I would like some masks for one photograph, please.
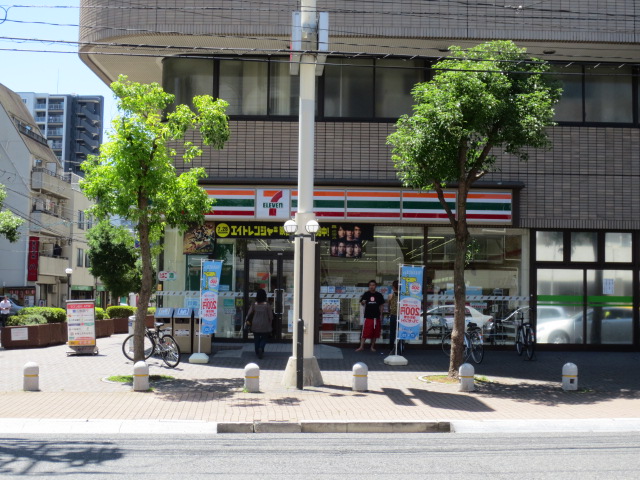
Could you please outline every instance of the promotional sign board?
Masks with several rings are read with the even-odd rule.
[[[96,345],[95,318],[95,300],[69,300],[67,304],[68,345],[77,353],[93,353]]]
[[[322,301],[322,324],[339,324],[340,306],[340,299],[323,298]]]
[[[218,306],[218,296],[222,266],[222,261],[216,260],[204,260],[202,264],[200,305],[201,327],[201,335],[210,335],[215,333],[217,328]]]
[[[399,290],[398,315],[398,322],[397,339],[402,340],[414,340],[418,338],[422,327],[422,317],[421,313],[422,309],[423,291],[423,274],[424,266],[401,265],[400,269]]]

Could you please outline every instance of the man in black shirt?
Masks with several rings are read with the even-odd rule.
[[[356,351],[363,351],[366,338],[371,338],[371,351],[376,351],[375,347],[376,339],[380,336],[381,330],[381,318],[382,314],[381,307],[385,302],[383,295],[376,291],[377,284],[375,280],[371,280],[368,284],[368,291],[363,294],[360,299],[360,303],[364,306],[364,322],[360,346]]]

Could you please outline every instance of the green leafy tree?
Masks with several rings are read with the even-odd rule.
[[[99,278],[115,299],[131,292],[139,292],[141,287],[141,265],[139,255],[139,250],[135,248],[135,240],[131,232],[124,227],[113,226],[108,220],[102,220],[91,228],[86,235],[89,247],[88,256],[91,264],[90,271],[92,275]]]
[[[24,222],[24,220],[15,215],[11,212],[7,210],[2,210],[7,194],[4,185],[0,184],[0,235],[3,236],[12,243],[17,241],[19,237],[19,228]]]
[[[415,102],[413,115],[400,117],[396,125],[396,131],[388,137],[387,143],[392,145],[392,157],[400,179],[407,186],[424,190],[435,190],[454,230],[456,249],[454,263],[454,323],[449,376],[456,377],[463,358],[466,293],[464,271],[470,237],[467,222],[467,196],[472,185],[495,167],[496,157],[491,153],[495,146],[523,161],[527,160],[527,147],[545,148],[550,146],[545,127],[553,125],[554,105],[559,99],[562,90],[549,74],[549,66],[544,62],[527,57],[525,49],[518,48],[512,41],[493,41],[465,50],[459,47],[450,47],[450,58],[438,62],[434,67],[435,75],[431,81],[416,85],[412,92]],[[444,189],[448,188],[457,188],[457,203],[455,213],[444,199]]]
[[[194,96],[195,112],[185,105],[179,105],[163,119],[163,113],[174,102],[174,96],[163,91],[158,83],[144,84],[129,81],[125,75],[110,85],[117,98],[120,114],[112,123],[113,131],[108,142],[102,145],[99,156],[90,158],[81,165],[86,175],[80,186],[87,197],[96,201],[93,212],[99,220],[115,215],[130,221],[134,227],[139,240],[142,278],[134,329],[134,360],[143,360],[144,321],[154,285],[154,274],[152,266],[152,244],[158,243],[166,225],[185,231],[190,225],[203,223],[205,212],[210,211],[212,204],[206,193],[198,184],[198,180],[206,176],[204,169],[194,168],[178,176],[173,163],[177,151],[168,143],[181,144],[183,160],[188,162],[202,153],[200,148],[183,139],[188,129],[198,129],[204,144],[221,149],[229,136],[228,118],[225,113],[227,102],[207,96]]]

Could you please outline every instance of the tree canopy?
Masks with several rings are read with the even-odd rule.
[[[91,228],[86,235],[89,249],[88,254],[91,265],[89,269],[92,275],[100,279],[112,295],[117,298],[140,290],[141,284],[141,266],[139,260],[139,252],[135,247],[135,240],[132,234],[127,228],[112,225],[108,220],[102,220]]]
[[[527,56],[525,49],[519,48],[511,41],[491,41],[466,50],[456,46],[450,47],[450,56],[433,66],[434,76],[432,80],[415,86],[412,92],[415,103],[412,115],[401,116],[396,125],[396,131],[389,136],[387,143],[392,146],[392,158],[400,179],[405,186],[425,190],[435,190],[454,230],[456,246],[454,274],[455,315],[450,369],[449,374],[454,377],[461,362],[464,328],[464,310],[466,295],[464,279],[464,268],[469,236],[466,215],[467,194],[472,185],[495,167],[496,158],[493,149],[497,147],[521,160],[528,160],[528,148],[544,148],[550,146],[546,127],[553,125],[554,105],[559,99],[562,90],[549,73],[550,66],[545,62]],[[455,188],[458,192],[455,212],[444,199],[444,188]]]
[[[198,180],[206,176],[204,168],[194,168],[178,176],[172,160],[177,155],[176,146],[181,145],[183,161],[188,162],[202,153],[201,148],[183,139],[188,130],[197,128],[204,144],[221,149],[230,135],[226,110],[227,102],[207,96],[194,96],[195,112],[185,105],[179,105],[170,113],[163,115],[174,101],[174,96],[165,92],[158,83],[144,84],[129,81],[125,75],[110,85],[117,98],[120,114],[112,123],[113,132],[108,142],[102,145],[99,156],[91,157],[81,165],[86,175],[80,185],[86,196],[96,201],[93,212],[99,220],[116,215],[131,222],[139,239],[142,270],[142,279],[135,325],[134,356],[136,361],[143,359],[144,320],[154,284],[152,261],[152,244],[159,241],[163,231],[168,226],[184,231],[191,225],[203,223],[205,213],[211,210],[212,204],[206,193],[198,184]]]
[[[3,236],[12,243],[17,241],[19,237],[19,228],[25,221],[8,210],[3,210],[4,202],[7,195],[4,185],[0,184],[0,235]]]

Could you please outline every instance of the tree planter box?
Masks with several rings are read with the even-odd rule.
[[[112,319],[114,332],[116,334],[124,333],[128,333],[128,320],[127,316],[122,318],[114,318]]]
[[[68,328],[66,322],[62,322],[60,323],[54,323],[50,324],[51,336],[51,345],[58,345],[67,343],[68,333]]]
[[[41,325],[17,326],[5,327],[2,331],[2,344],[5,349],[30,348],[44,347],[51,344],[51,333],[53,324],[43,324]]]
[[[103,319],[101,320],[96,320],[95,323],[96,338],[100,338],[109,337],[114,334],[114,324],[112,319]]]

